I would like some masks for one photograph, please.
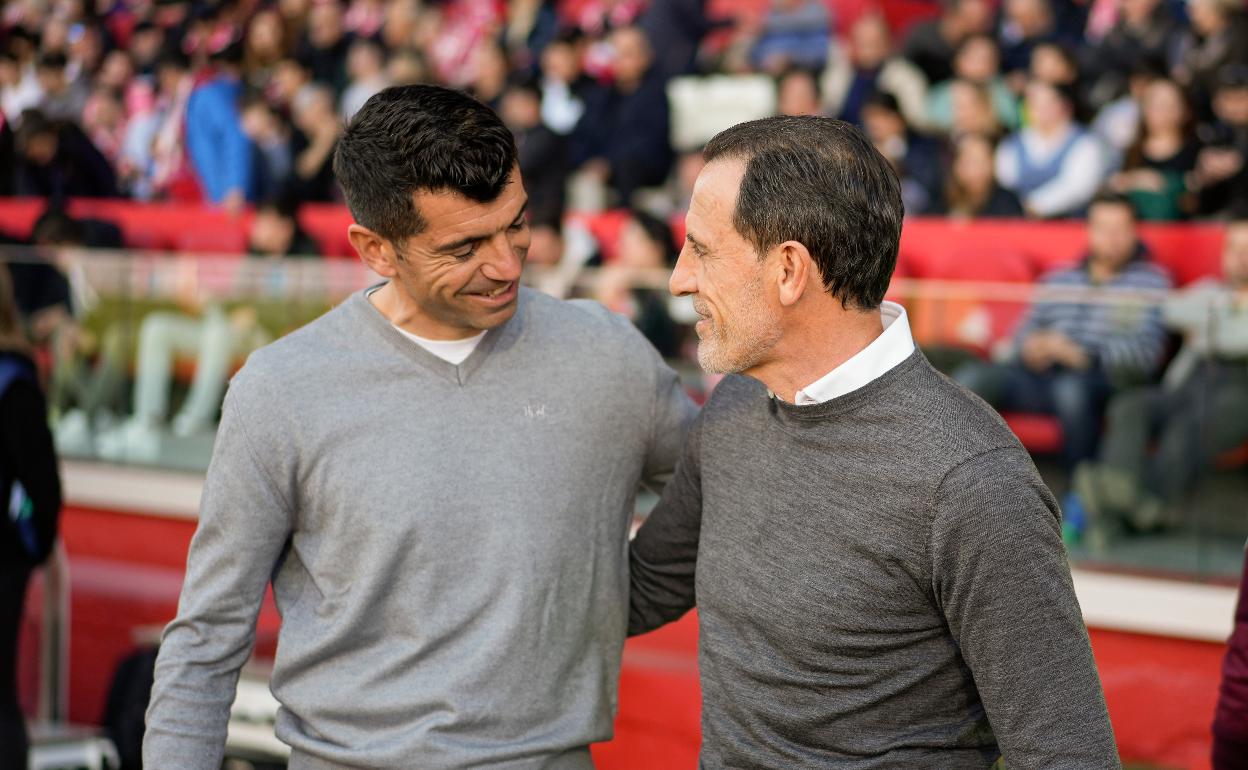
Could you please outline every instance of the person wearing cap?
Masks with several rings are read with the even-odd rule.
[[[1028,84],[1025,95],[1025,106],[1030,122],[1026,127],[1006,138],[998,147],[995,161],[996,175],[1002,186],[1019,196],[1028,215],[1040,218],[1081,216],[1107,175],[1107,150],[1096,137],[1074,120],[1075,97],[1069,88],[1034,79]]]

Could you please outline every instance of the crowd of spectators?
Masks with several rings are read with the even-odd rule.
[[[636,205],[639,193],[671,185],[671,207],[679,208],[680,151],[672,146],[671,79],[692,74],[767,74],[775,79],[778,112],[827,114],[860,124],[903,177],[908,213],[967,217],[1018,216],[1041,218],[1083,216],[1092,197],[1106,186],[1129,197],[1145,219],[1222,218],[1248,197],[1248,15],[1242,0],[933,0],[927,16],[898,30],[887,23],[882,7],[820,0],[716,3],[712,15],[705,0],[14,0],[0,19],[0,194],[198,200],[233,210],[266,202],[336,200],[331,155],[344,122],[374,93],[391,84],[435,82],[465,89],[500,111],[519,136],[527,182],[536,193],[533,223],[557,228],[567,204],[583,207]]]

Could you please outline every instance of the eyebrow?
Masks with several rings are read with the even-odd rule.
[[[490,233],[485,235],[478,235],[468,236],[452,242],[434,247],[434,251],[441,253],[448,253],[457,251],[467,246],[485,241],[495,233]],[[508,227],[512,226],[526,215],[529,203],[527,196],[517,215],[508,225]]]

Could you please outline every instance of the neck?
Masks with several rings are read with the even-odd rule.
[[[481,333],[476,329],[467,329],[445,325],[426,315],[412,299],[392,279],[389,283],[366,297],[390,324],[425,339],[448,341],[467,339]]]
[[[842,309],[839,300],[829,297],[831,308],[822,313],[813,313],[784,329],[781,339],[766,362],[744,373],[760,381],[775,395],[792,404],[797,392],[843,364],[863,350],[883,333],[880,308],[864,311]]]

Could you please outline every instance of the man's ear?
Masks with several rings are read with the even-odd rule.
[[[348,228],[348,237],[362,262],[374,272],[385,278],[393,278],[398,272],[395,264],[397,257],[391,242],[373,231],[359,224],[353,223]]]
[[[808,250],[804,245],[796,241],[786,241],[775,247],[775,263],[779,276],[777,288],[779,300],[783,306],[793,306],[803,297],[811,281],[818,282],[818,271]]]

